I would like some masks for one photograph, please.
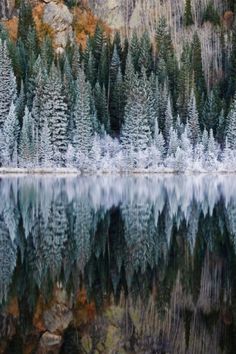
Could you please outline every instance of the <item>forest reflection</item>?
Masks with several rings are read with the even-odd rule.
[[[172,176],[75,177],[3,177],[0,181],[0,327],[0,353],[30,353],[27,348],[31,345],[33,354],[37,350],[43,333],[48,332],[61,336],[61,345],[54,347],[57,353],[234,353],[236,345],[235,327],[236,303],[236,180],[234,176]],[[58,312],[67,313],[66,326],[59,328],[48,322],[56,302]]]

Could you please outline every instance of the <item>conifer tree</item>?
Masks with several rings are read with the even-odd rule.
[[[142,151],[146,150],[149,145],[151,141],[151,131],[149,126],[149,122],[147,102],[147,97],[148,91],[144,84],[143,80],[138,78],[136,73],[133,79],[133,85],[130,91],[125,109],[124,123],[122,131],[121,140],[123,146],[125,150],[129,151],[133,150],[133,152]]]
[[[194,91],[192,88],[191,95],[188,106],[188,117],[187,115],[188,123],[189,135],[191,142],[193,145],[194,146],[196,145],[199,139],[200,130],[199,123],[199,119],[198,112],[196,104],[196,100],[194,92]]]
[[[149,35],[147,31],[145,31],[142,36],[140,42],[140,47],[139,66],[140,68],[144,67],[148,76],[150,75],[153,65],[152,50],[152,46],[151,41]]]
[[[167,105],[166,107],[165,118],[164,135],[165,138],[168,145],[169,139],[170,130],[173,126],[173,118],[171,104],[170,97],[168,97]]]
[[[48,84],[49,86],[48,91],[51,93],[46,104],[45,104],[47,116],[43,117],[48,120],[49,127],[51,134],[51,141],[54,149],[54,153],[57,157],[58,163],[64,163],[65,155],[67,150],[68,144],[68,109],[63,91],[63,87],[58,69],[53,65],[50,72],[49,80]]]
[[[198,36],[196,32],[195,33],[193,37],[192,48],[192,66],[194,78],[196,100],[197,104],[197,106],[201,119],[201,114],[203,106],[203,104],[206,94],[206,84],[203,70],[202,61],[201,44]],[[204,122],[200,121],[200,126],[202,126]]]
[[[230,149],[236,150],[236,97],[235,97],[231,106],[231,108],[228,117],[228,127],[226,132],[229,146],[232,148]]]
[[[76,84],[76,99],[74,113],[75,130],[74,137],[74,145],[77,151],[84,154],[86,156],[88,156],[92,146],[93,127],[92,122],[90,101],[91,89],[90,85],[88,81],[86,81],[85,74],[83,68],[79,68],[78,77]]]
[[[10,165],[12,161],[13,154],[15,146],[16,141],[17,142],[19,131],[19,124],[16,113],[14,104],[12,102],[9,113],[4,122],[2,130],[3,145],[2,156],[3,164],[6,165]]]
[[[130,45],[129,49],[132,61],[132,62],[134,69],[136,72],[139,71],[140,67],[139,65],[140,55],[140,44],[139,39],[136,32],[133,32],[132,39],[131,37]]]
[[[155,122],[154,139],[154,145],[160,152],[161,157],[163,160],[165,153],[165,141],[161,131],[159,130],[158,121],[156,118]]]
[[[21,40],[24,42],[26,42],[30,28],[34,28],[34,22],[32,12],[32,8],[30,2],[27,0],[20,0],[19,17],[18,32],[17,37],[22,39]]]
[[[189,26],[193,24],[193,20],[191,6],[191,0],[185,0],[185,4],[184,19],[184,24],[185,26]]]
[[[53,145],[52,147],[50,132],[47,121],[45,119],[42,129],[40,139],[39,149],[41,150],[37,153],[39,153],[39,157],[41,166],[46,167],[51,167],[53,163]]]
[[[36,155],[38,146],[35,145],[34,136],[34,122],[31,114],[26,105],[25,112],[23,119],[23,123],[20,136],[19,155],[20,165],[23,167],[28,167],[33,165],[36,161]]]
[[[8,51],[6,42],[5,42],[0,39],[0,129],[2,128],[5,120],[8,115],[12,102],[14,102],[16,98],[16,80],[13,71],[11,62]]]
[[[108,133],[110,130],[110,119],[109,114],[107,101],[104,87],[101,88],[99,84],[100,83],[97,83],[94,90],[94,97],[95,105],[97,113],[97,117],[100,123],[105,129]]]

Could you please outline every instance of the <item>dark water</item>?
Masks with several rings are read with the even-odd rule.
[[[109,353],[113,354],[134,353],[236,353],[236,176],[152,177],[135,177],[23,177],[1,178],[0,184],[0,353],[67,353]]]

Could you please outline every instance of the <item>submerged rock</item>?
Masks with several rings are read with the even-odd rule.
[[[40,340],[39,347],[37,351],[37,354],[45,354],[49,353],[51,354],[55,354],[59,353],[62,343],[62,338],[60,335],[56,335],[49,332],[45,332],[42,336]]]
[[[73,316],[72,311],[68,309],[68,307],[62,304],[57,304],[50,308],[49,310],[45,311],[43,316],[46,329],[51,332],[56,333],[63,333],[63,332],[68,326],[72,320]]]

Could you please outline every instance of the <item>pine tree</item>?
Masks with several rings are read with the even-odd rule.
[[[140,44],[139,39],[136,32],[133,32],[132,39],[131,37],[130,45],[129,49],[132,62],[134,69],[136,72],[139,71],[140,67],[139,65],[140,55]]]
[[[153,67],[152,48],[151,40],[147,31],[145,31],[142,36],[140,42],[140,47],[139,66],[140,68],[144,67],[148,76],[149,76]]]
[[[204,128],[204,131],[203,132],[201,141],[204,149],[204,153],[206,153],[208,149],[208,145],[209,139],[208,131]]]
[[[11,62],[8,51],[6,42],[3,42],[0,38],[0,129],[2,128],[5,120],[8,115],[12,102],[14,102],[16,98],[16,80],[13,71]]]
[[[185,0],[185,5],[184,20],[184,24],[185,26],[189,26],[193,24],[193,20],[191,6],[191,0]]]
[[[236,150],[236,95],[231,106],[231,108],[228,117],[228,127],[226,132],[229,145],[233,150]]]
[[[27,107],[25,109],[25,113],[23,119],[23,125],[21,131],[20,138],[19,153],[19,157],[20,165],[23,167],[29,167],[33,166],[36,161],[37,146],[35,146],[34,133],[34,122],[32,116]]]
[[[218,92],[216,90],[212,90],[208,96],[203,111],[203,118],[204,124],[209,131],[212,127],[214,133],[216,133],[218,122],[218,118],[220,114],[221,106],[219,100]]]
[[[185,44],[183,48],[183,51],[181,55],[179,77],[177,85],[178,85],[178,101],[177,103],[178,107],[178,111],[180,115],[183,122],[186,123],[187,118],[188,104],[191,92],[192,79],[193,79],[192,75],[191,60],[191,49],[189,44]]]
[[[45,121],[42,128],[40,139],[39,149],[41,150],[37,153],[39,153],[39,157],[41,165],[41,166],[46,167],[51,167],[53,163],[53,147],[51,141],[51,137],[50,132],[47,121],[45,119]]]
[[[15,107],[13,103],[10,108],[9,114],[5,120],[2,131],[3,141],[3,147],[2,154],[3,164],[7,166],[11,164],[16,141],[17,142],[19,131],[19,125],[15,110]]]
[[[105,129],[108,133],[110,130],[110,119],[109,114],[107,101],[104,87],[101,88],[99,83],[98,82],[95,86],[94,93],[94,101],[97,113],[97,117],[100,123]]]
[[[148,96],[149,91],[145,85],[143,80],[138,78],[139,77],[135,74],[133,81],[133,85],[130,91],[125,109],[124,123],[121,137],[121,141],[123,146],[125,150],[130,151],[132,147],[134,152],[146,150],[150,144],[151,140],[151,131],[149,125],[148,109],[147,105],[148,99],[147,94]]]
[[[168,97],[167,105],[165,115],[165,121],[164,132],[164,136],[166,140],[166,141],[168,145],[169,139],[170,130],[173,126],[173,118],[171,104],[170,97]]]
[[[91,149],[92,143],[93,129],[92,122],[90,101],[91,89],[90,85],[88,81],[86,81],[85,74],[83,68],[79,68],[78,78],[76,84],[76,100],[74,114],[75,129],[74,138],[74,145],[77,151],[87,156]]]
[[[19,122],[22,122],[22,120],[24,113],[25,104],[26,98],[25,99],[24,85],[22,80],[21,85],[21,87],[19,95],[17,98],[16,103],[16,111],[17,117]]]
[[[173,128],[174,127],[171,127],[169,133],[169,137],[168,152],[168,156],[172,156],[174,157],[176,152],[179,145],[179,141],[177,133]]]
[[[121,126],[123,122],[124,114],[124,85],[121,69],[119,68],[117,75],[116,80],[113,87],[112,94],[111,92],[110,112],[113,111],[113,116],[111,114],[111,119],[113,118],[113,122],[111,122],[112,126],[112,130],[118,135],[120,132]]]
[[[210,131],[208,145],[208,149],[207,153],[206,166],[208,169],[212,169],[216,168],[217,161],[218,155],[218,151],[216,143],[214,138],[213,131],[211,128]]]
[[[206,84],[203,70],[202,61],[201,44],[198,36],[196,32],[195,33],[193,37],[192,50],[192,66],[194,77],[194,82],[196,90],[195,91],[196,96],[197,108],[201,118],[202,107],[203,109],[203,103],[205,99],[206,95]],[[204,122],[200,121],[200,125],[202,128],[203,123]]]
[[[24,42],[26,42],[30,28],[34,28],[34,22],[33,18],[31,5],[29,1],[27,0],[21,0],[20,4],[19,15],[19,20],[17,37],[22,39],[21,40]]]
[[[68,109],[68,135],[70,139],[72,139],[74,127],[73,115],[75,100],[75,81],[74,83],[71,67],[67,55],[65,58],[63,72],[63,91],[65,95],[66,102]]]
[[[51,142],[53,146],[53,150],[55,159],[58,164],[64,164],[65,155],[67,150],[68,142],[68,109],[65,97],[63,93],[63,88],[61,79],[59,71],[57,67],[53,65],[50,71],[49,77],[46,80],[45,84],[43,88],[43,92],[39,99],[40,100],[39,105],[40,110],[39,115],[38,130],[39,128],[39,140],[41,137],[41,131],[46,119],[50,130],[51,138]],[[43,75],[42,75],[41,79],[44,80]]]
[[[194,92],[194,91],[192,88],[191,95],[188,106],[188,117],[187,115],[189,130],[189,136],[192,144],[194,147],[197,143],[199,139],[200,130],[199,123],[199,118],[196,104],[196,100]]]
[[[154,139],[154,145],[160,152],[162,160],[163,159],[165,154],[165,141],[163,136],[160,130],[159,129],[158,125],[158,121],[156,118],[155,122]]]

